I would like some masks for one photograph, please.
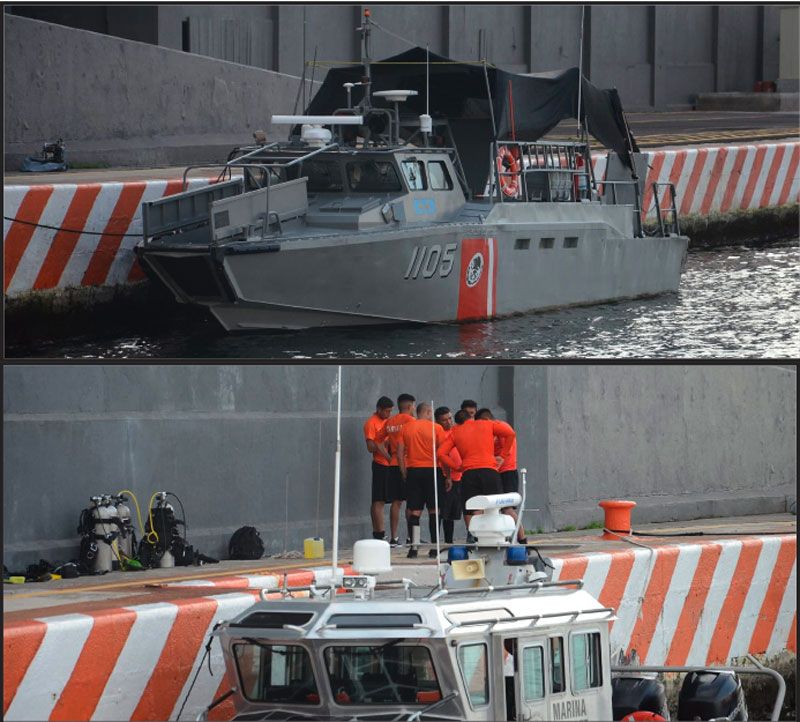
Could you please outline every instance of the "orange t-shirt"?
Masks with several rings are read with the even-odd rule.
[[[504,456],[504,461],[498,468],[499,473],[516,470],[517,466],[517,448],[516,439],[515,437],[505,457]],[[502,452],[504,445],[500,438],[495,437],[495,443],[494,450],[495,456],[503,456]],[[502,423],[511,428],[509,425],[504,422],[497,422]]]
[[[398,465],[397,454],[397,449],[399,445],[404,425],[416,418],[406,413],[399,413],[386,420],[385,425],[377,437],[377,441],[381,442],[388,439],[387,449],[391,454],[391,461],[387,463],[393,467]]]
[[[503,453],[498,454],[505,457],[508,449],[515,437],[515,433],[511,427],[503,422],[485,420],[481,421],[470,419],[460,425],[456,425],[453,429],[452,435],[438,450],[438,458],[446,462],[447,456],[454,446],[462,457],[461,471],[465,472],[469,470],[481,468],[497,469],[494,451],[494,436],[501,437]]]
[[[435,431],[437,448],[446,442],[446,435],[442,426],[427,419],[417,419],[403,426],[402,439],[405,450],[405,459],[407,468],[430,468],[434,467],[432,424]]]
[[[365,439],[380,443],[381,439],[377,438],[381,432],[386,422],[386,420],[380,418],[375,412],[365,423],[363,428]],[[373,460],[380,465],[389,466],[389,460],[378,450],[373,453]]]
[[[462,460],[457,448],[453,447],[450,451],[448,455],[447,463],[451,470],[451,479],[453,482],[457,482],[461,481],[463,472],[461,471]],[[446,432],[446,439],[448,439],[452,436],[453,428]]]

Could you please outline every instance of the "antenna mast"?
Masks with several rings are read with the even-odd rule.
[[[579,53],[579,67],[578,90],[577,116],[578,124],[578,136],[582,138],[583,132],[583,125],[581,121],[582,80],[583,76],[582,66],[583,62],[584,30],[584,22],[585,6],[582,4],[581,9],[580,34]]]
[[[337,424],[334,481],[333,533],[332,548],[332,585],[335,586],[338,575],[338,551],[339,517],[340,483],[341,461],[341,411],[342,389],[342,368],[339,364],[337,379]]]
[[[362,79],[362,83],[365,87],[365,93],[362,102],[362,106],[366,109],[371,108],[371,61],[369,53],[369,43],[371,30],[370,23],[371,12],[368,8],[364,8],[363,19],[360,29],[362,40],[362,56],[361,61],[364,68],[364,75]]]

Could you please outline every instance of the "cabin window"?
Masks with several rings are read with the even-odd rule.
[[[393,192],[402,190],[401,184],[393,163],[386,161],[358,161],[347,163],[347,176],[350,189],[355,192],[376,192],[380,193]]]
[[[332,646],[324,649],[324,659],[333,697],[338,705],[427,705],[442,698],[441,692],[429,648],[419,645],[399,644],[400,640],[394,639],[380,645],[368,646]]]
[[[543,699],[545,695],[544,670],[544,649],[540,646],[532,646],[523,648],[523,688],[525,701],[531,701]]]
[[[540,242],[539,245],[540,249],[551,249],[554,247],[554,243],[555,239],[553,238],[540,238]]]
[[[461,645],[458,649],[458,656],[459,666],[472,708],[488,705],[489,699],[488,656],[487,645],[483,643]]]
[[[302,173],[308,178],[307,185],[308,192],[339,192],[343,191],[343,182],[340,167],[337,162],[330,160],[320,160],[313,159],[303,162]]]
[[[602,687],[602,662],[600,634],[597,632],[572,634],[570,647],[572,680],[573,684],[573,693],[588,689]]]
[[[560,693],[565,691],[564,671],[563,637],[552,637],[550,640],[550,655],[551,677],[551,692],[555,694]]]
[[[430,186],[431,190],[451,190],[453,187],[452,180],[444,162],[442,161],[428,161],[428,171]]]
[[[406,160],[401,163],[402,170],[410,191],[426,190],[427,186],[424,171],[424,166],[421,161],[411,160]]]
[[[528,250],[530,247],[530,238],[519,238],[515,240],[514,250]]]
[[[246,699],[257,702],[319,705],[320,699],[308,651],[300,645],[256,644],[234,644],[234,655],[240,679],[242,692]]]
[[[576,248],[578,245],[578,237],[565,237],[563,243],[563,248]]]

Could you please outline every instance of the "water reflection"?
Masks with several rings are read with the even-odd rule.
[[[625,358],[689,358],[800,357],[800,247],[797,242],[759,249],[740,247],[690,253],[679,292],[658,297],[543,313],[473,324],[314,330],[298,332],[265,332],[231,336],[220,332],[212,321],[199,321],[156,334],[118,337],[112,340],[81,340],[27,351],[24,355],[65,356],[75,358],[134,358],[138,357],[221,358],[250,357],[292,359],[424,359]]]

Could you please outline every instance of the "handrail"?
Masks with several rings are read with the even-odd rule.
[[[734,672],[738,674],[761,674],[770,676],[777,681],[778,688],[770,720],[775,721],[779,720],[786,689],[785,681],[780,673],[764,666],[752,655],[748,653],[747,657],[756,667],[713,667],[691,666],[657,666],[653,665],[641,666],[611,666],[611,671],[621,673],[652,673],[675,672],[700,672],[705,671]]]
[[[662,237],[666,236],[668,231],[680,235],[675,187],[672,182],[652,182],[654,200],[660,232]],[[662,209],[659,198],[659,187],[668,187],[671,203],[669,207]],[[665,226],[664,214],[671,215],[671,220]]]
[[[565,581],[535,582],[520,584],[494,586],[490,585],[480,588],[435,589],[425,597],[432,601],[440,598],[446,596],[466,594],[489,594],[495,592],[504,592],[514,590],[520,590],[537,591],[542,588],[569,586],[574,586],[581,590],[584,584],[583,580],[563,580]]]
[[[575,621],[578,617],[582,615],[606,613],[607,614],[614,614],[616,609],[609,607],[595,609],[568,611],[531,615],[516,616],[501,618],[485,618],[473,620],[456,621],[452,621],[448,631],[458,627],[471,626],[478,626],[486,624],[490,624],[489,632],[498,624],[507,623],[512,623],[522,621],[530,621],[537,622],[541,619],[564,617],[570,617],[570,623]]]

